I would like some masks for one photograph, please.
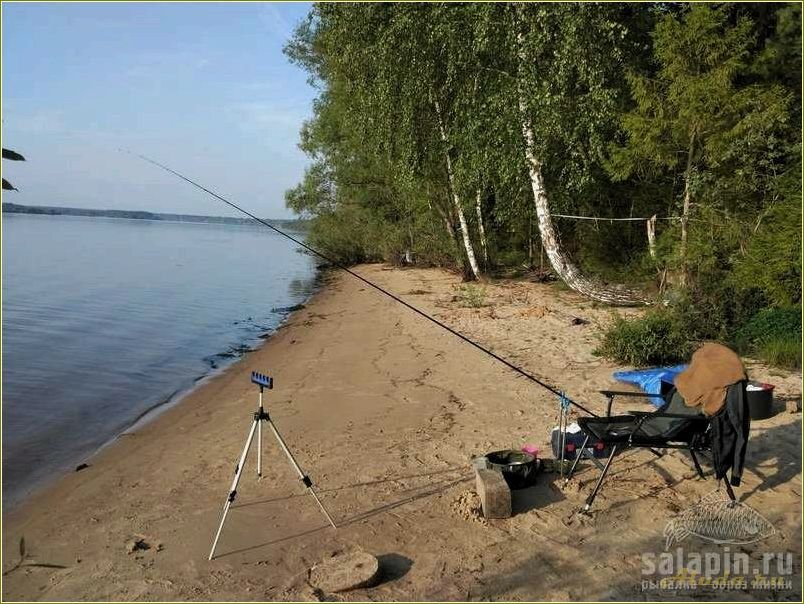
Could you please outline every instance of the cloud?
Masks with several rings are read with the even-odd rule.
[[[49,133],[59,133],[65,130],[64,112],[59,110],[49,110],[45,109],[31,110],[24,109],[19,111],[15,107],[24,107],[24,102],[20,101],[14,102],[3,100],[3,129],[14,132],[40,134]]]
[[[293,33],[293,27],[283,15],[274,3],[262,3],[258,14],[260,20],[269,32],[283,41],[291,37]]]
[[[262,101],[245,101],[230,104],[226,108],[226,113],[233,117],[242,129],[248,131],[255,130],[277,132],[296,135],[307,116],[305,112],[296,107],[281,106],[274,103]]]
[[[128,77],[135,78],[151,78],[160,73],[170,73],[172,78],[180,74],[187,75],[204,68],[211,64],[209,59],[189,50],[181,50],[177,51],[153,52],[144,52],[132,57],[133,63],[125,72]]]

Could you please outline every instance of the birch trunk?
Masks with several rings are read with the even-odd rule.
[[[440,106],[437,100],[433,101],[437,118],[442,142],[445,144],[445,159],[450,191],[452,198],[456,214],[458,218],[463,242],[467,257],[474,279],[479,279],[480,273],[470,238],[466,220],[460,201],[455,184],[455,180],[449,150],[449,141],[445,127],[442,118]]]
[[[481,190],[477,188],[476,197],[476,204],[475,204],[478,223],[478,228],[483,256],[484,265],[488,271],[488,251],[481,206]]]
[[[465,279],[471,279],[471,268],[468,264],[465,254],[461,253],[462,242],[456,231],[454,223],[454,218],[451,211],[451,203],[448,204],[446,212],[439,203],[430,204],[430,207],[435,209],[441,218],[452,241],[458,254],[458,259],[462,266],[463,273]]]
[[[572,289],[592,299],[614,305],[629,306],[643,305],[649,303],[640,292],[618,285],[606,285],[584,275],[561,248],[552,220],[540,161],[535,156],[535,138],[525,99],[525,94],[520,76],[518,83],[518,100],[522,132],[525,145],[525,157],[530,177],[542,245],[553,268],[562,280]],[[520,70],[525,61],[522,33],[518,34]]]
[[[655,232],[657,217],[658,216],[654,215],[649,219],[647,220],[646,224],[649,253],[652,259],[656,261],[656,255]]]
[[[691,183],[695,141],[695,130],[693,126],[690,133],[690,138],[686,168],[685,173],[685,183],[681,224],[681,267],[680,284],[684,287],[687,283],[687,268],[688,266],[687,259],[688,222],[691,203]]]

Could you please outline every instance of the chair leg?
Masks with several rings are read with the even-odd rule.
[[[594,501],[610,467],[614,456],[617,450],[617,446],[616,444],[612,446],[611,453],[593,491],[587,499],[582,512],[589,512]]]
[[[725,485],[727,493],[731,501],[734,502],[736,501],[736,497],[728,479],[724,477],[723,481]]]
[[[700,478],[704,479],[705,477],[704,473],[696,455],[695,451],[690,447],[689,451],[695,468]]]
[[[569,472],[565,478],[563,485],[566,486],[573,475],[579,461],[583,454],[583,452],[586,448],[590,437],[587,435],[581,446],[578,450],[575,458]]]

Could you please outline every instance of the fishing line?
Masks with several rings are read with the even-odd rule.
[[[562,392],[546,383],[535,376],[474,341],[435,318],[405,301],[394,294],[370,281],[333,259],[303,242],[223,197],[180,173],[144,155],[122,149],[120,151],[136,156],[144,161],[168,172],[201,190],[272,230],[345,272],[404,306],[501,363],[521,376],[541,386],[559,397],[564,397],[568,402],[587,414],[598,417],[595,413],[565,396]]]

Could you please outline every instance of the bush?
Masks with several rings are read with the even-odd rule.
[[[801,368],[801,341],[802,333],[801,312],[800,308],[766,308],[756,314],[735,333],[733,344],[741,353],[755,355],[764,362],[770,365],[792,369]]]
[[[307,239],[308,244],[321,251],[335,261],[344,265],[351,265],[366,262],[374,262],[384,260],[375,242],[378,238],[377,234],[381,227],[364,212],[357,210],[352,210],[348,212],[329,213],[316,216],[311,223]]]
[[[786,340],[796,340],[800,345],[802,330],[800,308],[766,308],[757,313],[734,334],[733,343],[738,350],[745,352],[754,352],[760,349],[768,341],[780,342]]]
[[[697,341],[714,340],[728,342],[733,341],[735,329],[749,321],[758,311],[767,306],[767,301],[758,289],[738,289],[729,282],[726,274],[720,271],[713,271],[706,279],[687,290],[676,290],[672,295],[672,303],[667,311],[672,315],[676,331],[690,340]]]
[[[785,337],[774,337],[764,340],[758,347],[756,352],[760,359],[769,365],[791,369],[800,369],[802,353],[800,337],[783,336]]]
[[[485,306],[486,293],[486,289],[485,287],[468,284],[461,287],[461,292],[464,305],[473,308],[477,308]]]
[[[600,345],[594,353],[620,363],[637,367],[663,365],[687,360],[691,352],[691,343],[678,329],[671,313],[665,310],[653,310],[641,317],[628,320],[616,315],[613,324],[604,334]]]

